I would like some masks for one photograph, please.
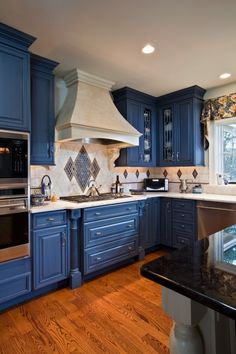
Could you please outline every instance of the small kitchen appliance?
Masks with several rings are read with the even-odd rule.
[[[144,179],[144,190],[147,192],[168,192],[169,188],[168,179],[166,178],[148,178]]]

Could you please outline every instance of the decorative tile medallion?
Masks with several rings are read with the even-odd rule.
[[[71,181],[74,176],[83,193],[86,188],[91,177],[96,178],[100,170],[100,168],[96,159],[94,158],[93,162],[92,163],[87,152],[84,146],[82,146],[74,162],[73,161],[71,157],[68,160],[64,168],[66,174],[69,180]]]
[[[74,163],[71,157],[70,157],[67,162],[64,168],[64,170],[69,180],[71,181],[74,175],[74,170],[75,168]]]
[[[195,180],[198,175],[198,173],[196,169],[194,169],[192,173],[192,174],[194,178]]]
[[[149,172],[151,171],[147,170],[146,175],[149,179],[151,173]]]
[[[167,178],[168,173],[166,169],[165,169],[163,173],[164,177]]]
[[[180,178],[182,175],[182,173],[180,169],[179,169],[177,173],[177,176]]]
[[[94,179],[96,180],[96,178],[99,172],[100,172],[100,168],[96,159],[95,157],[91,165],[91,173]]]
[[[123,174],[125,178],[126,179],[128,175],[128,173],[126,169],[125,169]]]
[[[139,174],[139,170],[136,170],[135,174],[138,180]]]

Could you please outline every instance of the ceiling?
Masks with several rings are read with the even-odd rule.
[[[0,0],[0,21],[37,37],[37,41],[32,46],[30,50],[38,54],[60,62],[57,73],[61,75],[74,67],[116,82],[115,88],[126,86],[157,96],[196,84],[207,89],[236,81],[236,45],[235,41],[236,25],[235,17],[236,9],[236,0],[181,0],[175,1],[169,0],[41,0]],[[141,48],[147,43],[152,43],[156,48],[154,54],[148,56],[141,53]],[[232,78],[222,81],[217,77],[224,72],[231,72]]]

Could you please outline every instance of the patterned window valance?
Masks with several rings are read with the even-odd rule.
[[[217,120],[229,118],[236,117],[236,93],[232,93],[232,94],[219,97],[212,99],[207,100],[204,102],[204,106],[201,117],[201,122],[204,123],[211,120]]]

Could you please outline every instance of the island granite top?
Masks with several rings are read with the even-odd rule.
[[[145,264],[141,268],[141,274],[145,277],[189,298],[236,320],[236,225],[234,225],[199,241],[195,241],[193,246],[186,246],[181,249],[172,252],[168,255]]]

